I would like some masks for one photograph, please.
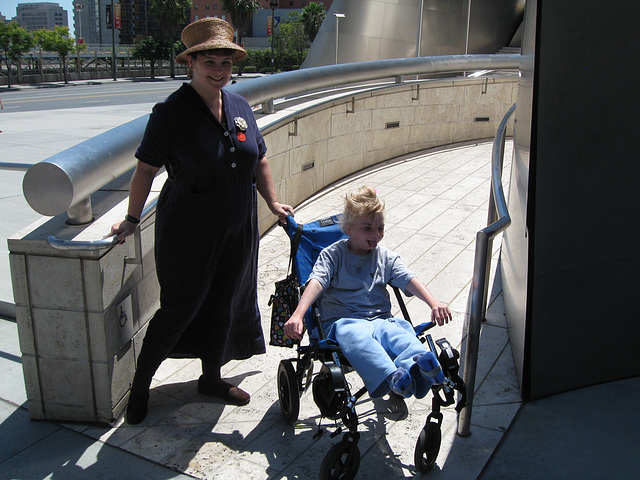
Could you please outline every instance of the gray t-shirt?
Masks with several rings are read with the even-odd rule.
[[[383,246],[377,246],[365,257],[352,254],[348,248],[348,239],[342,239],[322,250],[308,279],[315,279],[319,281],[324,290],[318,301],[323,323],[343,318],[357,318],[370,319],[391,317],[391,305],[386,285],[390,284],[403,290],[411,279],[416,276],[402,262],[398,254]]]

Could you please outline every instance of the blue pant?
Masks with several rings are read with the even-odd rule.
[[[338,343],[345,357],[362,378],[371,397],[381,397],[390,391],[389,377],[401,367],[412,373],[412,377],[416,380],[416,387],[415,396],[420,399],[427,395],[431,385],[416,369],[411,370],[415,364],[413,356],[426,353],[425,348],[416,336],[412,326],[407,320],[394,318],[369,320],[349,318],[344,318],[335,321],[329,326],[327,336]]]

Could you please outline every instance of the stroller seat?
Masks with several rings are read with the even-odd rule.
[[[352,395],[345,375],[353,370],[342,353],[339,345],[325,335],[318,307],[314,304],[305,315],[305,322],[309,343],[296,345],[297,357],[281,360],[278,369],[277,379],[279,403],[282,415],[288,423],[293,424],[298,420],[301,396],[312,386],[313,400],[318,407],[322,417],[342,422],[347,430],[341,441],[332,447],[326,455],[321,465],[319,479],[324,480],[334,479],[349,480],[355,477],[360,463],[358,420],[355,408],[356,403],[367,391],[365,386]],[[444,337],[434,342],[427,330],[436,325],[432,322],[426,322],[414,327],[417,337],[437,356],[446,381],[432,387],[432,409],[418,438],[414,454],[415,467],[421,472],[427,472],[432,468],[440,448],[442,414],[439,408],[455,404],[455,390],[460,391],[461,397],[456,407],[457,412],[466,405],[466,392],[463,381],[459,376],[459,354]],[[283,226],[291,242],[290,261],[293,267],[292,273],[300,289],[303,289],[319,253],[326,247],[346,236],[339,226],[339,216],[332,216],[304,224],[297,223],[291,216]],[[401,292],[396,287],[392,287],[404,318],[411,322]],[[314,374],[314,362],[320,362],[320,370]],[[332,436],[339,434],[343,427],[339,427]]]

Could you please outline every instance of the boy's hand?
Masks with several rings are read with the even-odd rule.
[[[303,318],[295,315],[295,312],[290,318],[284,325],[284,331],[286,336],[292,339],[301,340],[304,328]]]
[[[444,324],[449,322],[452,318],[452,316],[449,307],[445,304],[438,302],[432,307],[431,316],[432,321],[436,321],[439,326],[445,325]]]

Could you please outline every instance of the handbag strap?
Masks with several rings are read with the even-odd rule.
[[[297,276],[295,270],[295,260],[297,255],[297,251],[299,246],[303,231],[303,224],[297,224],[295,233],[291,241],[291,249],[289,263],[288,268],[288,272],[291,271],[295,280]]]

